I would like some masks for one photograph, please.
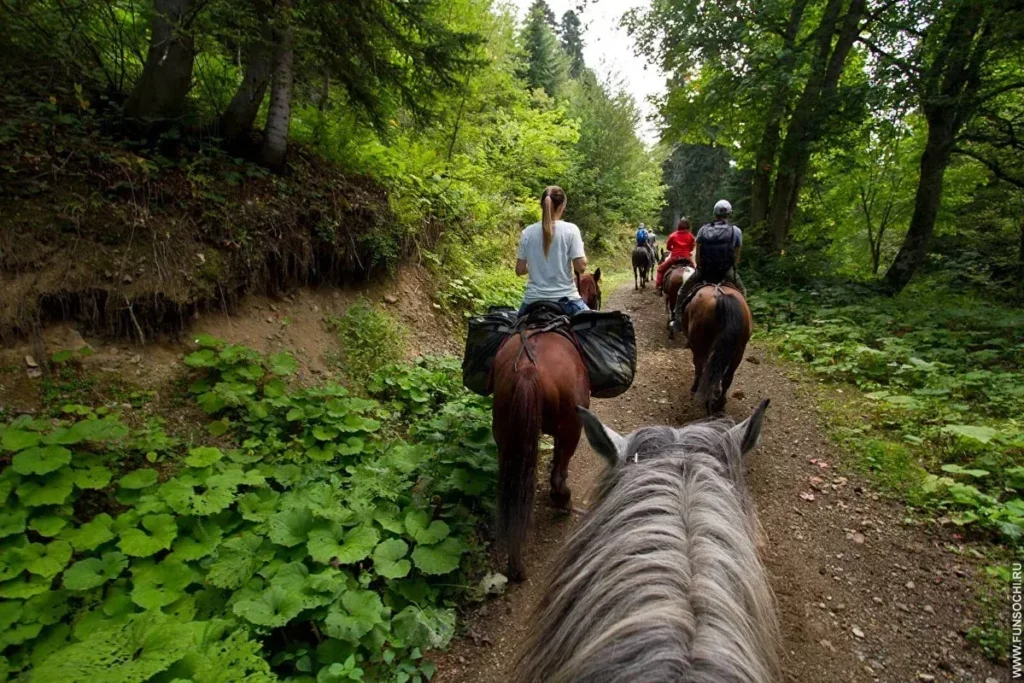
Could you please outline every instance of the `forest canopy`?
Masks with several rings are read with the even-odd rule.
[[[889,291],[900,291],[929,261],[929,253],[946,255],[979,280],[999,282],[1017,292],[1024,275],[1024,149],[1021,145],[1024,104],[1024,8],[1009,0],[926,0],[908,3],[879,0],[770,0],[706,2],[654,0],[649,8],[634,10],[625,20],[640,49],[669,74],[668,92],[661,103],[665,143],[678,146],[668,170],[700,165],[710,155],[701,145],[724,150],[734,167],[735,203],[744,208],[740,219],[769,254],[782,255],[806,251],[809,261],[869,280],[880,275]],[[695,176],[683,174],[687,185],[669,190],[680,197],[704,192]]]

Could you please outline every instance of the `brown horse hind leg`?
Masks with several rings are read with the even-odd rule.
[[[559,426],[559,433],[555,438],[550,479],[550,496],[553,506],[562,510],[569,510],[571,506],[571,490],[567,483],[569,462],[575,451],[581,436],[581,426],[577,423],[572,425]]]

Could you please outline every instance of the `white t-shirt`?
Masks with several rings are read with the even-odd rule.
[[[583,242],[579,228],[574,224],[558,220],[554,225],[554,234],[546,258],[543,249],[543,231],[541,222],[530,225],[522,231],[518,253],[518,259],[525,260],[528,266],[528,281],[523,301],[524,304],[542,300],[556,300],[566,297],[573,299],[581,298],[576,287],[571,260],[585,256]]]

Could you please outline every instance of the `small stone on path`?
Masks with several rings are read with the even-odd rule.
[[[855,637],[862,639],[865,637],[865,633],[857,626],[852,627],[852,632]]]

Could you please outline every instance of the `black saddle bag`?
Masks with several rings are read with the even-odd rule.
[[[578,340],[590,378],[592,398],[612,398],[620,395],[629,389],[634,379],[636,368],[636,345],[634,329],[630,316],[618,311],[583,311],[573,316],[571,323],[572,330]]]
[[[516,309],[494,307],[486,315],[474,317],[469,320],[466,344],[462,365],[464,386],[475,393],[485,397],[492,392],[489,384],[491,369],[497,353],[507,336],[513,331],[518,318]]]

